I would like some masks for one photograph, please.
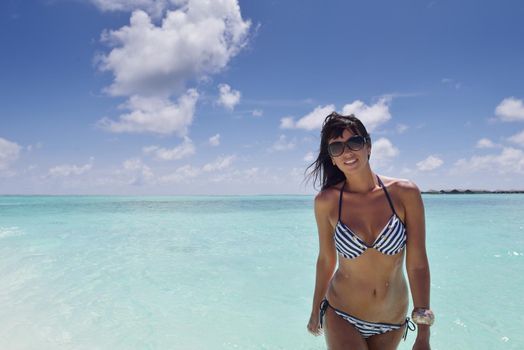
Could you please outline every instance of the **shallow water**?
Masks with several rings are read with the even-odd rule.
[[[307,334],[305,327],[309,316],[314,280],[317,240],[311,196],[137,197],[61,196],[0,196],[0,324],[0,349],[325,349],[324,340]],[[432,307],[438,317],[431,335],[432,349],[524,349],[524,305],[521,301],[524,286],[524,195],[424,195],[427,221],[427,243],[432,275]],[[410,349],[416,334],[410,333],[400,349]]]

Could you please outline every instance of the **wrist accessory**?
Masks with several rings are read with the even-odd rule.
[[[433,325],[435,318],[433,311],[431,309],[421,308],[414,308],[411,315],[412,320],[417,324],[429,325],[429,326]]]

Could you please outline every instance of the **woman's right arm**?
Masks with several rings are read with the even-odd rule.
[[[312,334],[317,335],[321,334],[319,316],[320,312],[319,307],[322,300],[326,294],[329,282],[332,277],[336,267],[337,258],[333,235],[334,228],[329,220],[329,216],[333,202],[325,191],[321,191],[315,198],[315,215],[317,224],[319,239],[319,252],[316,267],[316,278],[311,315],[307,328]]]

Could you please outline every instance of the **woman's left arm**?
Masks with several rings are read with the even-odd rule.
[[[414,308],[430,308],[430,274],[425,242],[425,220],[424,207],[420,191],[414,183],[408,181],[402,184],[402,200],[405,210],[405,221],[407,233],[407,242],[406,265],[413,302]],[[422,325],[417,325],[418,331],[414,349],[429,349],[429,339],[430,333],[428,325]]]

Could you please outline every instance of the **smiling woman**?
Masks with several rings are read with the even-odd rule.
[[[321,133],[320,152],[309,175],[321,183],[321,190],[315,198],[315,213],[319,236],[319,250],[313,306],[307,328],[312,334],[319,335],[324,329],[328,349],[396,349],[402,337],[406,338],[408,329],[414,330],[414,323],[406,316],[408,305],[408,287],[403,273],[404,251],[414,307],[412,318],[418,325],[418,334],[413,349],[429,349],[429,327],[435,318],[429,307],[429,268],[426,254],[424,212],[420,191],[411,181],[376,175],[371,169],[369,162],[372,146],[370,136],[361,121],[353,115],[343,116],[334,112],[325,119]]]

